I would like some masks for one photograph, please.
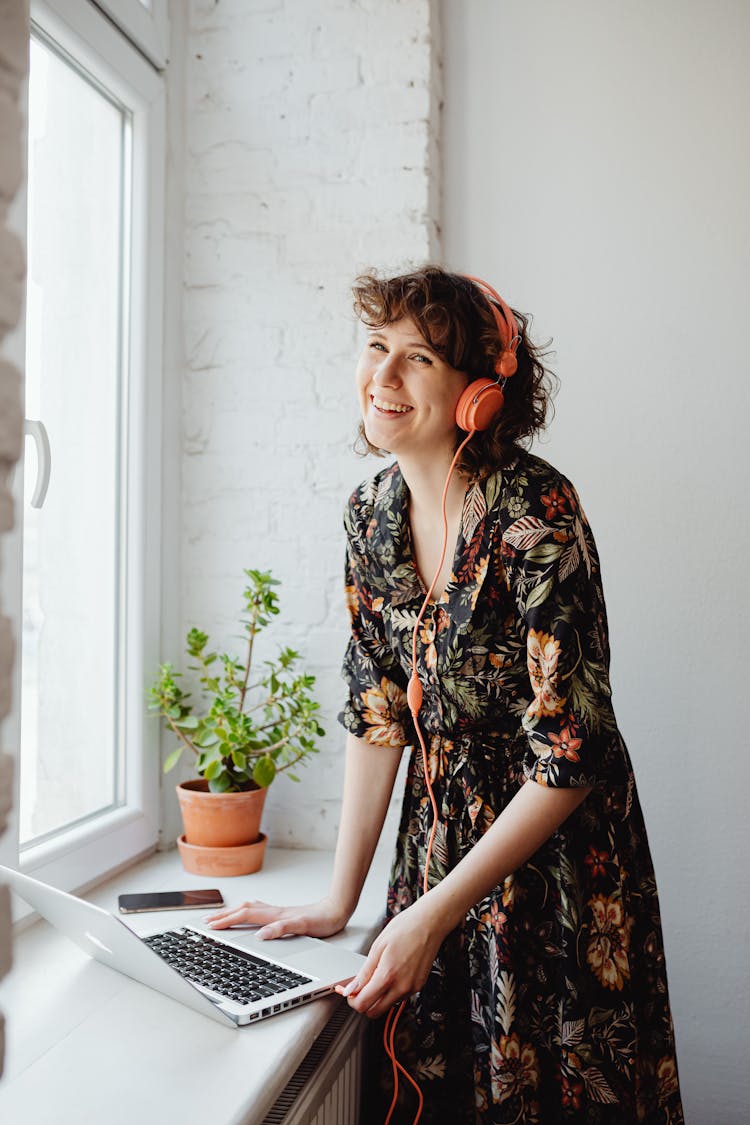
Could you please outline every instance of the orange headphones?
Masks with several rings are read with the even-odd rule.
[[[504,404],[504,396],[499,382],[488,378],[480,378],[471,382],[462,393],[456,408],[456,422],[460,429],[468,432],[484,430],[502,409]],[[516,353],[520,339],[515,318],[510,308],[493,288],[481,279],[468,275],[463,275],[478,286],[487,297],[495,319],[502,346],[494,365],[496,376],[504,381],[516,373],[518,365]]]
[[[517,353],[520,336],[514,314],[495,289],[480,279],[469,275],[462,275],[476,284],[487,298],[494,315],[502,346],[494,365],[497,381],[484,377],[471,381],[460,396],[456,408],[456,425],[468,433],[457,448],[449,469],[442,496],[443,541],[440,559],[414,626],[412,641],[412,671],[407,690],[407,700],[421,748],[425,782],[431,803],[433,818],[426,854],[423,881],[423,894],[428,892],[428,876],[435,836],[439,819],[437,805],[430,780],[427,749],[418,718],[423,699],[423,688],[417,672],[416,646],[419,626],[428,606],[445,558],[448,533],[446,505],[448,487],[460,454],[476,432],[486,430],[504,407],[504,397],[501,382],[515,374],[518,368]],[[398,1060],[395,1053],[395,1036],[397,1024],[405,1006],[405,999],[389,1011],[384,1026],[384,1046],[393,1068],[394,1094],[385,1124],[389,1125],[398,1096],[398,1076],[400,1071],[414,1088],[418,1099],[418,1106],[413,1125],[417,1125],[422,1113],[423,1097],[418,1084]]]

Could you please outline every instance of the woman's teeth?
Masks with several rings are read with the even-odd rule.
[[[413,408],[407,405],[392,403],[380,399],[373,395],[371,401],[378,411],[382,413],[405,413],[411,411]]]

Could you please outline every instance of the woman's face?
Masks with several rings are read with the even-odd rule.
[[[422,451],[433,455],[442,448],[452,455],[456,444],[455,410],[458,400],[468,381],[467,375],[452,367],[429,347],[411,318],[405,317],[381,328],[370,330],[358,363],[356,378],[366,436],[371,445],[395,454],[418,454]]]

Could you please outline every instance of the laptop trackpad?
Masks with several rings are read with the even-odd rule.
[[[286,961],[292,958],[318,953],[323,948],[329,949],[335,948],[320,940],[306,936],[290,935],[280,939],[265,941],[257,939],[257,930],[234,928],[222,930],[214,930],[209,927],[194,927],[203,933],[226,941],[241,948],[272,960]]]
[[[306,936],[290,936],[280,939],[268,941],[259,940],[256,936],[257,931],[240,931],[236,929],[218,931],[209,929],[204,931],[218,937],[246,950],[271,959],[285,960],[291,956],[312,952],[320,948],[320,941]]]

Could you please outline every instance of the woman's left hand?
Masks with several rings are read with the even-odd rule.
[[[425,983],[446,933],[444,927],[426,896],[392,918],[373,943],[366,961],[357,975],[341,992],[347,998],[351,1007],[371,1018],[376,1018],[387,1012],[393,1004],[419,990]]]

